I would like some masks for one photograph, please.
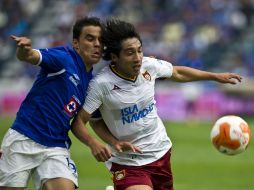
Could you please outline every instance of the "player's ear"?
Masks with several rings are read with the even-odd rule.
[[[79,48],[78,40],[77,39],[73,39],[72,44],[74,49],[76,50],[80,49]]]
[[[111,53],[110,55],[111,57],[111,61],[116,63],[118,59],[118,58],[115,54]]]

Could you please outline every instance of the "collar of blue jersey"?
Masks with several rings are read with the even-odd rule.
[[[115,68],[114,62],[113,64],[112,62],[109,66],[112,72],[119,77],[125,80],[132,81],[130,82],[135,82],[137,78],[137,76],[136,76],[132,78],[123,76],[123,75],[118,72],[117,71]]]

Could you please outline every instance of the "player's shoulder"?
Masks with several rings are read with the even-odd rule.
[[[69,47],[67,46],[55,46],[57,47],[44,48],[38,49],[41,51],[46,52],[50,52],[60,54],[62,53],[65,54],[73,50]]]
[[[68,62],[71,57],[70,55],[73,54],[73,49],[67,46],[55,46],[57,47],[53,47],[40,49],[38,50],[40,51],[42,55],[54,57],[57,59],[62,60],[65,62],[67,62],[66,60],[67,58]]]
[[[159,67],[161,65],[172,65],[171,63],[165,60],[159,59],[155,57],[144,57],[142,63],[143,66],[144,64],[144,67],[149,67],[147,68],[151,67],[153,68],[155,67]]]
[[[149,56],[144,56],[142,62],[144,64],[154,64],[152,63],[156,62],[156,58],[152,56],[148,57]]]
[[[146,64],[161,64],[163,62],[168,62],[168,61],[160,59],[161,58],[157,58],[153,56],[148,56],[150,57],[146,56],[145,56],[144,55],[143,60],[142,62]]]
[[[152,56],[150,57],[145,56],[144,58],[143,56],[143,59],[142,64],[147,65],[155,65],[160,63],[162,63],[160,62],[164,60],[156,59],[158,58]]]
[[[105,81],[109,81],[110,75],[109,69],[110,71],[110,69],[108,65],[103,68],[93,77],[93,81],[94,81],[99,84],[101,84],[105,82]]]
[[[149,69],[152,69],[158,66],[160,62],[161,61],[163,60],[160,60],[154,57],[143,57],[142,63],[142,67],[147,69],[151,68]]]

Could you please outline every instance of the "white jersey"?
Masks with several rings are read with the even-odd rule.
[[[162,157],[171,147],[172,143],[168,137],[164,126],[161,120],[158,116],[156,106],[155,107],[156,102],[154,98],[155,93],[154,91],[155,79],[167,77],[171,77],[173,68],[171,63],[153,58],[144,57],[142,63],[140,73],[135,81],[122,78],[110,65],[102,69],[102,71],[90,82],[87,95],[83,109],[89,113],[93,113],[98,107],[104,120],[112,134],[119,140],[128,141],[140,148],[143,153],[134,153],[130,151],[119,153],[115,152],[115,156],[110,159],[109,163],[113,162],[119,164],[137,166],[144,165],[155,161]]]

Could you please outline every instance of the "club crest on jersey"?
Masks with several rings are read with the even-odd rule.
[[[78,108],[80,105],[78,101],[79,100],[77,100],[73,97],[72,97],[69,102],[69,103],[64,106],[64,109],[66,113],[70,116],[73,116],[76,112]]]
[[[122,171],[118,171],[114,172],[114,179],[117,181],[122,180],[125,176],[125,170],[120,170]]]
[[[146,80],[151,81],[151,76],[148,71],[146,71],[142,74],[143,76]]]

